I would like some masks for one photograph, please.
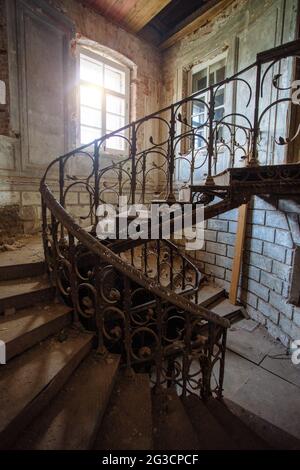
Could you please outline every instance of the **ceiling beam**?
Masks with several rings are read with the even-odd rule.
[[[205,4],[190,15],[186,18],[173,29],[158,47],[163,50],[170,47],[183,38],[187,35],[193,32],[203,26],[214,16],[219,13],[225,8],[231,4],[235,0],[208,0]]]
[[[172,1],[170,0],[137,0],[134,5],[131,9],[121,20],[132,33],[137,33],[147,24],[164,8]]]

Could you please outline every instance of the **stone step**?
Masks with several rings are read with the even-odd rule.
[[[91,353],[80,365],[58,394],[51,402],[45,411],[39,416],[25,429],[20,437],[16,442],[14,448],[26,450],[86,450],[92,447],[115,382],[119,364],[119,356],[112,356],[102,359]]]
[[[22,264],[0,265],[0,281],[12,280],[25,278],[43,275],[46,271],[46,266],[44,261],[40,261],[38,262],[34,262]]]
[[[98,450],[148,450],[152,449],[152,414],[151,393],[149,376],[145,374],[136,374],[130,375],[123,373],[118,379],[96,440],[94,448]]]
[[[204,307],[208,307],[209,306],[213,303],[220,299],[224,299],[226,293],[225,289],[211,284],[207,284],[201,286],[198,292],[198,304]]]
[[[272,449],[283,450],[300,450],[300,441],[299,439],[267,421],[260,416],[246,409],[229,399],[224,399],[224,402],[229,411],[237,417],[257,436]]]
[[[3,281],[0,282],[0,313],[7,313],[7,311],[12,311],[31,306],[42,301],[48,301],[54,297],[55,289],[50,283],[47,277],[42,277],[39,276],[35,277],[15,280]]]
[[[199,449],[199,443],[197,434],[183,405],[175,390],[170,390],[162,392],[159,394],[153,394],[152,402],[153,406],[153,422],[154,430],[153,437],[155,450],[184,450]]]
[[[258,450],[269,449],[268,444],[264,441],[255,433],[242,421],[230,411],[226,404],[216,399],[211,398],[206,401],[206,407],[223,428],[225,429],[227,434],[235,441],[237,445],[240,450]]]
[[[41,411],[57,393],[75,369],[92,348],[93,335],[80,332],[71,328],[66,331],[65,338],[51,338],[25,352],[21,355],[13,359],[6,365],[1,366],[0,375],[0,448],[5,449],[9,448],[19,434]]]
[[[193,395],[190,395],[182,400],[187,413],[192,423],[194,428],[197,432],[199,444],[198,450],[237,450],[238,446],[219,422],[215,418],[201,399]]]
[[[6,361],[28,349],[44,339],[70,324],[72,317],[72,309],[62,304],[51,302],[47,303],[43,302],[38,305],[19,310],[16,314],[3,318],[0,322],[0,340],[4,342],[6,346]]]
[[[226,298],[220,298],[217,300],[208,307],[213,312],[219,315],[219,316],[227,318],[232,324],[236,323],[241,320],[248,317],[245,310],[242,306],[233,304]]]

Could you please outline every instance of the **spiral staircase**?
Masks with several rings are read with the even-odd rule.
[[[300,43],[296,41],[258,55],[256,62],[239,73],[208,89],[210,100],[208,105],[196,94],[58,158],[50,164],[41,182],[43,229],[44,263],[6,267],[0,270],[0,314],[12,308],[16,313],[0,321],[0,339],[6,343],[7,363],[0,372],[0,448],[7,449],[264,449],[272,447],[272,443],[258,435],[233,411],[232,404],[223,399],[227,328],[247,316],[243,306],[230,304],[225,291],[211,284],[193,259],[178,246],[175,239],[119,239],[101,240],[96,236],[98,224],[97,207],[126,194],[130,203],[148,204],[147,187],[151,173],[161,174],[159,200],[170,206],[176,201],[178,192],[176,168],[188,164],[190,196],[188,202],[192,208],[191,225],[196,222],[197,207],[204,204],[204,219],[211,218],[250,201],[253,195],[275,194],[284,197],[299,197],[300,165],[259,165],[260,149],[259,139],[263,116],[276,105],[291,103],[291,97],[283,96],[262,109],[261,100],[268,75],[281,60],[299,55]],[[217,89],[240,82],[249,93],[248,108],[252,102],[252,119],[246,111],[233,113],[216,122],[214,110]],[[68,196],[77,187],[87,193],[90,201],[88,216],[79,222],[68,212]],[[129,156],[106,166],[101,162],[110,138],[123,139]],[[148,148],[140,148],[140,134],[153,120],[158,121],[164,129],[160,143],[151,138]],[[207,121],[197,127],[191,126],[185,116],[187,107],[196,103],[208,107]],[[83,165],[86,177],[73,173],[78,158]],[[243,76],[251,70],[256,77],[255,87],[251,86]],[[278,76],[271,81],[278,92],[287,93],[280,85]],[[169,226],[174,235],[178,215],[174,216]],[[165,222],[162,217],[158,221],[159,235],[163,230]],[[235,167],[238,156],[245,162],[244,167]],[[226,169],[217,173],[221,157]],[[291,139],[280,139],[279,145],[288,145]],[[244,136],[243,144],[238,139],[238,132]],[[205,180],[196,179],[202,170]],[[147,217],[144,231],[152,221]],[[187,149],[184,154],[178,152],[178,147]],[[204,145],[196,147],[200,137]],[[226,142],[226,128],[230,138]]]

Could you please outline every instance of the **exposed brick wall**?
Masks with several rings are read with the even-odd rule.
[[[300,243],[299,234],[300,212],[300,205],[292,201],[283,200],[268,202],[256,196],[251,202],[248,214],[246,239],[239,293],[239,298],[245,305],[251,317],[266,326],[272,336],[278,339],[288,347],[291,339],[300,339],[300,308],[288,302],[294,252],[296,244]],[[205,243],[203,251],[197,253],[196,257],[201,261],[204,272],[212,277],[216,283],[223,286],[229,291],[232,271],[232,263],[236,235],[238,211],[232,210],[206,222]]]
[[[0,103],[0,135],[9,135],[9,94],[8,71],[8,65],[7,42],[6,17],[5,12],[5,0],[0,0],[0,80],[5,82],[6,88],[6,103],[8,104],[2,105]]]

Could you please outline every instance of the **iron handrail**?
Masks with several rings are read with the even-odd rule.
[[[230,328],[230,323],[228,319],[223,318],[218,315],[199,305],[196,305],[187,299],[160,285],[151,280],[138,270],[123,260],[115,253],[78,225],[67,211],[59,204],[46,184],[42,181],[40,189],[43,202],[50,211],[65,228],[95,255],[99,256],[101,260],[110,264],[118,271],[125,275],[133,281],[145,288],[151,293],[164,300],[169,302],[178,308],[197,316],[199,316],[203,319],[226,328]]]

